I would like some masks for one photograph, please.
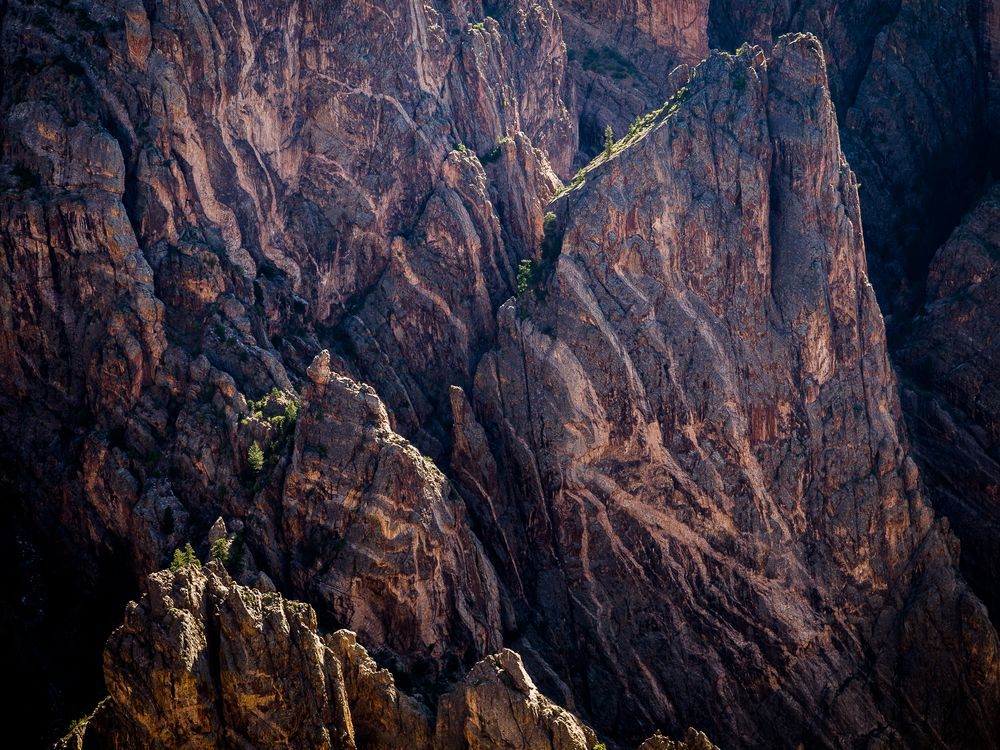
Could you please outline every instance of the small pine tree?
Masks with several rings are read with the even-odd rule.
[[[169,567],[172,572],[178,572],[185,564],[185,558],[183,550],[180,548],[175,548],[172,559]]]
[[[644,123],[644,119],[643,115],[638,115],[631,125],[630,124],[629,135],[632,135],[638,132],[642,127]]]
[[[614,133],[613,128],[610,124],[606,126],[604,133],[604,152],[605,156],[609,156],[612,154],[614,143]]]
[[[230,541],[223,536],[212,543],[210,550],[210,558],[220,561],[223,565],[227,565],[229,561]]]
[[[201,563],[189,541],[183,548],[178,548],[174,550],[173,557],[169,567],[172,572],[178,572],[182,567],[191,566],[201,569]]]
[[[527,291],[534,277],[534,264],[532,260],[528,259],[524,259],[519,264],[516,283],[517,295],[521,296]]]
[[[247,459],[249,467],[254,474],[259,474],[263,468],[264,462],[264,453],[259,443],[255,440],[248,449]]]

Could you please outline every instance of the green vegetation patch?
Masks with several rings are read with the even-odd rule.
[[[254,474],[259,474],[263,469],[265,458],[263,450],[257,441],[253,441],[253,443],[249,446],[247,456],[247,465]]]
[[[201,563],[189,541],[183,548],[178,548],[174,550],[172,560],[169,567],[172,572],[176,572],[185,567],[192,566],[199,569],[202,567]]]
[[[588,173],[646,135],[655,125],[672,116],[692,97],[689,87],[683,87],[658,109],[636,118],[630,126],[628,133],[621,140],[615,141],[613,130],[609,124],[605,130],[604,148],[600,154],[584,167],[579,170],[571,181],[561,190],[556,193],[555,199],[575,189],[585,183]]]

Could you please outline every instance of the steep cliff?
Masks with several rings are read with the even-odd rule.
[[[500,342],[478,367],[474,396],[477,427],[456,397],[457,476],[479,522],[501,578],[512,586],[521,631],[547,657],[598,725],[635,738],[650,723],[702,725],[727,746],[830,747],[869,741],[894,746],[967,745],[997,737],[998,642],[984,609],[957,576],[955,540],[934,521],[900,428],[900,414],[881,316],[867,280],[856,180],[842,157],[821,45],[811,36],[783,37],[767,61],[759,49],[710,56],[679,95],[594,165],[555,202],[548,248],[531,289],[500,309]],[[494,463],[461,461],[485,440],[495,446]],[[929,689],[925,674],[942,676]]]
[[[75,0],[68,3],[14,1],[0,5],[0,449],[0,488],[14,499],[0,510],[0,617],[21,729],[36,742],[101,694],[97,654],[123,603],[149,590],[108,645],[105,677],[112,696],[88,725],[113,746],[178,745],[398,747],[516,746],[589,749],[596,738],[534,685],[614,738],[635,744],[656,727],[703,726],[732,746],[989,744],[997,739],[997,639],[981,605],[956,575],[956,543],[931,514],[905,440],[879,312],[867,280],[860,213],[885,233],[954,215],[922,187],[945,159],[969,159],[982,125],[985,16],[959,3],[904,2],[883,16],[864,4],[811,3],[733,8],[725,32],[766,41],[790,24],[816,28],[833,60],[832,99],[820,43],[810,36],[783,39],[773,53],[715,54],[687,80],[713,39],[723,3],[432,0],[421,3]],[[185,542],[227,557],[238,585],[220,569],[155,574]],[[423,699],[406,701],[349,635],[319,636],[346,626]],[[836,110],[876,199],[869,203],[840,154]],[[914,244],[909,233],[884,243],[889,277]],[[574,168],[598,152],[608,122],[622,139],[573,179]],[[984,163],[958,165],[957,207]],[[970,318],[959,310],[942,313],[938,339]],[[440,699],[435,724],[421,705]],[[990,328],[987,303],[973,330]]]
[[[847,2],[824,0],[745,2],[741,0],[706,0],[702,2],[592,2],[561,0],[582,144],[591,157],[600,151],[605,126],[611,125],[621,137],[635,117],[671,96],[679,84],[668,75],[677,64],[696,64],[712,48],[734,51],[745,42],[769,47],[785,32],[811,32],[821,40],[826,51],[832,98],[839,113],[844,151],[859,179],[867,245],[872,257],[872,275],[885,310],[909,317],[922,302],[923,286],[931,256],[975,199],[1000,155],[991,143],[996,132],[997,14],[992,0],[906,0]]]
[[[565,173],[576,150],[576,127],[563,101],[565,59],[558,16],[550,3],[511,3],[489,20],[479,3],[149,3],[98,1],[72,4],[14,2],[3,5],[0,44],[4,74],[0,95],[0,245],[3,367],[0,376],[0,443],[8,459],[0,468],[0,484],[16,501],[4,509],[4,543],[13,558],[1,590],[15,612],[9,624],[32,657],[8,656],[13,669],[44,691],[76,671],[75,660],[97,651],[116,608],[186,540],[201,541],[212,521],[223,515],[249,551],[249,570],[290,588],[308,540],[283,541],[284,474],[293,464],[295,414],[306,369],[318,350],[331,348],[336,371],[374,384],[389,407],[390,424],[436,456],[447,439],[448,386],[470,383],[477,357],[494,340],[494,310],[513,289],[516,265],[540,240],[543,205],[559,186],[552,167]],[[46,658],[60,621],[77,624],[86,647]],[[65,725],[65,697],[27,692],[24,707],[55,707],[53,721]],[[429,507],[443,482],[438,476],[418,492],[412,514]],[[246,460],[255,442],[266,455],[260,470]],[[390,494],[396,478],[375,474]],[[82,616],[99,597],[101,614]]]
[[[431,461],[391,430],[386,409],[370,386],[362,386],[329,371],[329,354],[324,351],[309,368],[310,384],[303,390],[303,404],[295,431],[295,447],[282,492],[282,537],[290,562],[290,589],[315,604],[333,622],[350,623],[367,643],[389,648],[405,665],[420,661],[433,672],[443,665],[469,665],[501,646],[498,581],[477,540],[468,529],[463,504]]]
[[[1000,297],[1000,188],[995,186],[955,231],[935,256],[929,275],[927,303],[921,315],[917,317],[898,353],[904,375],[903,399],[918,456],[938,507],[948,516],[962,540],[962,567],[996,621],[1000,608],[1000,490],[1000,394],[996,377],[1000,363],[1000,348],[997,301]]]
[[[990,83],[996,72],[990,61],[992,3],[960,0],[907,0],[848,2],[813,0],[792,4],[782,1],[749,4],[730,0],[712,0],[708,34],[713,46],[731,49],[745,41],[767,43],[786,32],[807,31],[819,36],[827,53],[832,96],[840,117],[844,152],[859,178],[863,220],[873,279],[885,311],[908,318],[921,302],[930,258],[975,199],[998,155],[990,140]]]

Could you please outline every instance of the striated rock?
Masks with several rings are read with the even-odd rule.
[[[424,660],[431,671],[470,664],[501,646],[496,574],[465,523],[464,507],[433,463],[391,429],[385,407],[372,388],[331,372],[326,382],[306,386],[295,435],[294,453],[282,493],[282,538],[290,553],[292,590],[314,602],[321,612],[359,632],[367,643],[389,650],[406,664]],[[315,373],[321,369],[327,356],[320,354],[310,369]]]
[[[954,571],[957,546],[926,509],[918,471],[903,440],[879,315],[867,285],[855,181],[840,157],[824,62],[811,39],[783,43],[768,63],[757,49],[714,58],[688,81],[727,2],[468,2],[296,3],[84,0],[67,4],[15,0],[3,7],[0,107],[0,424],[3,554],[3,628],[19,712],[42,734],[97,700],[95,657],[107,617],[180,547],[225,541],[237,579],[273,594],[244,593],[219,571],[156,578],[113,652],[123,735],[105,706],[90,721],[111,743],[264,746],[419,747],[436,743],[428,718],[344,635],[316,640],[313,610],[281,602],[277,590],[308,598],[325,623],[347,625],[434,698],[463,670],[507,642],[517,646],[542,689],[622,737],[637,740],[655,726],[707,725],[729,744],[989,744],[996,736],[996,635]],[[862,202],[886,279],[956,214],[988,160],[971,160],[991,92],[979,60],[992,60],[993,10],[952,2],[734,5],[727,22],[765,40],[797,23],[823,35],[848,152],[863,171]],[[503,654],[487,662],[448,704],[447,731],[485,743],[512,736],[573,745],[593,736],[538,695],[520,667]],[[627,139],[547,208],[581,151],[598,153],[606,124]],[[524,258],[537,262],[533,292],[504,307]],[[942,164],[961,177],[941,202]],[[634,118],[678,94],[652,117]]]
[[[0,444],[11,459],[0,468],[0,484],[16,499],[3,517],[14,544],[36,549],[44,576],[19,575],[3,601],[44,601],[57,610],[37,613],[53,626],[94,627],[71,657],[91,661],[107,631],[94,599],[120,605],[187,540],[198,544],[215,518],[223,517],[249,552],[245,579],[290,590],[289,554],[281,538],[284,482],[293,443],[293,412],[263,414],[257,403],[293,403],[315,352],[331,349],[331,367],[377,385],[397,427],[435,457],[447,451],[449,385],[469,386],[478,356],[494,342],[496,307],[511,294],[519,260],[533,253],[543,227],[543,209],[576,152],[576,123],[569,113],[560,19],[551,2],[510,2],[488,22],[482,4],[453,2],[309,5],[290,3],[151,3],[87,0],[73,4],[15,2],[5,7],[0,37],[4,86],[0,95],[0,307],[5,311],[0,328]],[[15,652],[10,659],[35,687],[24,709],[54,711],[58,726],[96,699],[96,687],[83,694],[64,658],[45,660]],[[14,643],[32,638],[41,652],[54,639],[16,617]],[[486,623],[456,642],[497,645],[494,627]],[[256,442],[266,461],[256,473],[246,459]],[[68,696],[50,694],[47,685],[68,685]],[[475,611],[488,623],[496,602]],[[439,605],[455,592],[436,590]]]
[[[580,127],[581,149],[592,157],[602,149],[605,129],[609,124],[620,137],[625,134],[636,117],[656,108],[686,83],[686,76],[679,80],[671,73],[677,65],[695,65],[708,54],[709,0],[558,0],[563,17],[568,55],[572,63],[569,70]]]
[[[567,14],[578,16],[594,24],[609,28],[614,24],[630,27],[647,36],[659,47],[680,57],[681,61],[695,63],[704,57],[708,50],[708,0],[683,0],[679,2],[669,2],[665,0],[561,0],[560,5]]]
[[[351,632],[342,630],[323,637],[317,633],[315,614],[307,605],[237,585],[217,562],[203,568],[196,564],[151,575],[143,601],[129,604],[124,624],[109,639],[104,662],[109,698],[59,744],[66,748],[106,748],[233,747],[445,750],[499,746],[529,750],[591,750],[596,741],[594,732],[538,692],[515,654],[507,649],[477,664],[460,686],[441,699],[435,734],[426,709],[396,688],[391,673],[379,669]]]
[[[897,354],[904,376],[903,402],[917,454],[937,509],[948,517],[962,541],[962,566],[971,584],[987,605],[996,623],[1000,605],[997,595],[1000,578],[1000,396],[996,376],[1000,362],[997,301],[1000,297],[1000,188],[994,186],[936,254],[930,271],[927,302]]]
[[[499,346],[478,367],[474,397],[478,419],[494,449],[499,490],[492,496],[490,474],[459,464],[454,475],[474,478],[462,489],[478,518],[496,518],[504,530],[486,539],[500,577],[511,584],[519,624],[600,728],[628,737],[654,726],[702,725],[725,746],[830,747],[870,741],[909,746],[986,744],[998,735],[998,643],[984,609],[957,576],[955,543],[924,501],[903,435],[882,320],[867,280],[856,180],[842,157],[821,45],[813,36],[782,37],[767,61],[759,49],[710,56],[682,92],[554,203],[558,255],[543,267],[533,290],[501,308]],[[475,455],[476,431],[461,417],[457,459]],[[925,674],[947,675],[927,691]]]

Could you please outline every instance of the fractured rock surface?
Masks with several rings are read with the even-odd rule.
[[[954,1],[760,3],[560,0],[297,3],[83,0],[68,4],[14,0],[0,9],[3,81],[0,91],[0,447],[0,488],[16,499],[0,511],[3,624],[15,681],[32,680],[19,699],[34,733],[50,735],[101,691],[90,665],[123,601],[148,588],[109,648],[111,697],[90,725],[125,744],[342,747],[477,746],[588,747],[595,736],[542,692],[632,747],[655,728],[703,727],[724,746],[988,746],[997,742],[997,639],[982,606],[956,574],[957,544],[930,511],[905,436],[862,242],[862,213],[882,284],[906,306],[920,297],[904,283],[975,194],[989,164],[979,153],[991,91],[993,9]],[[966,568],[981,587],[994,571],[991,387],[992,196],[940,252],[931,275],[929,309],[906,361],[935,378],[932,392],[908,379],[907,412],[917,419],[917,453],[957,530],[968,537]],[[448,710],[435,718],[402,695],[349,635],[316,636],[316,623],[355,630],[374,655]],[[219,570],[151,575],[188,541],[203,555],[221,540],[241,587]],[[819,35],[713,56],[689,76],[711,44],[763,43],[800,27]],[[606,123],[624,140],[559,192],[587,156],[599,153]],[[536,260],[527,291],[512,303],[519,262]],[[957,455],[971,456],[974,470],[956,477]],[[841,154],[841,143],[864,181],[861,190]],[[274,589],[305,599],[315,610],[280,599]]]
[[[111,635],[105,654],[105,675],[110,696],[85,723],[64,740],[64,746],[82,748],[190,748],[251,747],[356,750],[448,750],[509,747],[524,750],[591,750],[597,740],[592,730],[538,692],[516,654],[506,649],[478,664],[455,690],[441,698],[435,726],[426,707],[398,690],[389,671],[380,670],[349,630],[320,636],[313,610],[307,605],[236,584],[217,562],[204,569],[189,565],[176,572],[164,571],[150,576],[148,591],[141,602],[129,604],[124,624]]]
[[[487,477],[464,488],[481,526],[496,527],[487,540],[500,578],[512,584],[521,623],[599,724],[627,734],[654,723],[699,725],[724,745],[829,746],[875,737],[888,744],[966,743],[997,735],[998,642],[984,609],[957,576],[954,539],[934,521],[899,426],[900,414],[881,318],[867,278],[856,181],[841,154],[822,50],[814,36],[783,37],[767,61],[759,49],[709,56],[683,94],[633,141],[599,163],[555,204],[562,250],[533,290],[500,309],[500,344],[480,364],[475,387],[475,413],[495,449],[497,488]],[[923,674],[950,675],[927,689]],[[475,467],[460,466],[455,476],[477,476]],[[475,430],[455,445],[476,445]]]

